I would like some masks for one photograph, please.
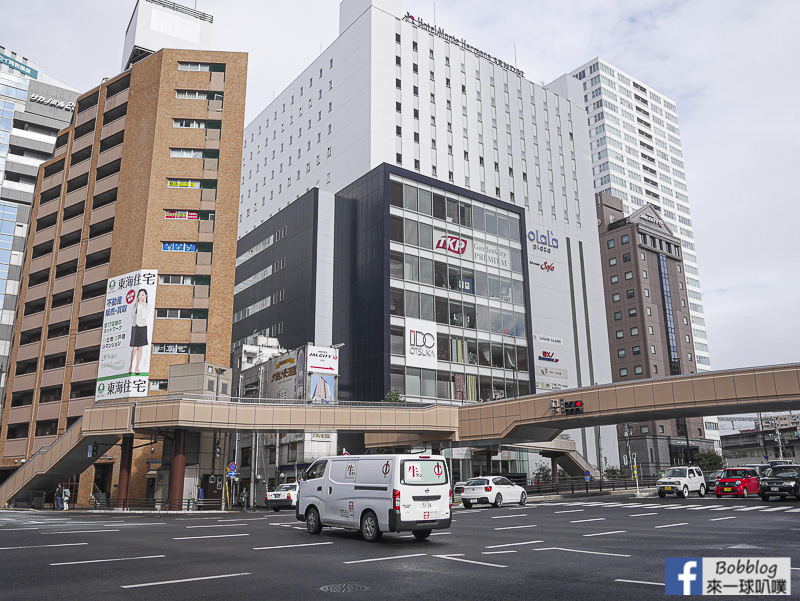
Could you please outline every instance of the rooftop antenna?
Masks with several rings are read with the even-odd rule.
[[[515,64],[515,68],[518,68],[517,61],[517,57],[516,46],[514,43],[514,50]]]
[[[434,29],[436,26],[436,19],[435,6],[435,2],[433,5],[433,13]]]

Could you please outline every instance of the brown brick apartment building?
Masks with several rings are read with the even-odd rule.
[[[623,201],[605,193],[597,193],[596,200],[613,382],[619,382],[697,372],[680,239],[671,232],[655,206],[648,204],[626,217],[623,212]],[[713,449],[713,442],[705,439],[703,418],[629,423],[631,452],[636,452],[640,474],[653,475],[672,465],[686,462],[687,437],[693,453],[699,450]],[[628,454],[624,425],[619,425],[618,430],[621,457]]]
[[[58,136],[53,158],[40,167],[32,211],[0,435],[0,480],[76,422],[95,399],[107,284],[111,278],[140,269],[159,270],[148,387],[151,395],[165,389],[170,365],[194,362],[229,364],[247,62],[247,54],[237,53],[163,49],[79,97],[73,123]],[[80,476],[78,504],[86,504],[92,489],[115,496],[120,448],[116,447]],[[147,494],[144,474],[159,464],[161,444],[149,442],[134,452],[130,497],[143,498]]]

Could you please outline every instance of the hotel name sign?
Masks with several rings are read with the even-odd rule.
[[[524,77],[524,72],[509,64],[500,60],[493,56],[470,45],[462,38],[460,39],[445,32],[442,28],[425,22],[421,19],[406,13],[404,20],[415,26],[441,38],[448,42],[456,45],[461,48],[489,61],[521,77]]]

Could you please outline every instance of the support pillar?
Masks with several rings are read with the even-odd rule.
[[[552,455],[551,460],[551,470],[553,483],[558,484],[558,466],[556,457]]]
[[[486,451],[487,471],[487,476],[493,475],[492,474],[492,455],[493,457],[492,449],[491,447],[487,447]]]
[[[187,429],[176,429],[174,432],[172,458],[170,476],[170,494],[169,509],[175,511],[182,509],[182,505],[184,485],[186,460]]]
[[[134,438],[133,434],[125,434],[122,439],[121,446],[121,452],[118,493],[116,506],[119,508],[130,509],[128,502],[130,479],[132,464],[133,446]]]

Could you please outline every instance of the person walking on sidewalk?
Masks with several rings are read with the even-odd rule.
[[[247,509],[248,497],[247,489],[243,486],[240,496],[241,511],[246,513]]]
[[[55,510],[58,511],[62,510],[62,503],[63,487],[59,484],[55,492],[54,496]]]
[[[197,498],[197,509],[202,512],[204,496],[204,492],[202,486],[198,485],[197,495],[196,500]]]
[[[63,507],[64,511],[69,510],[69,501],[71,494],[69,488],[64,487],[63,490],[62,499],[63,497]]]

